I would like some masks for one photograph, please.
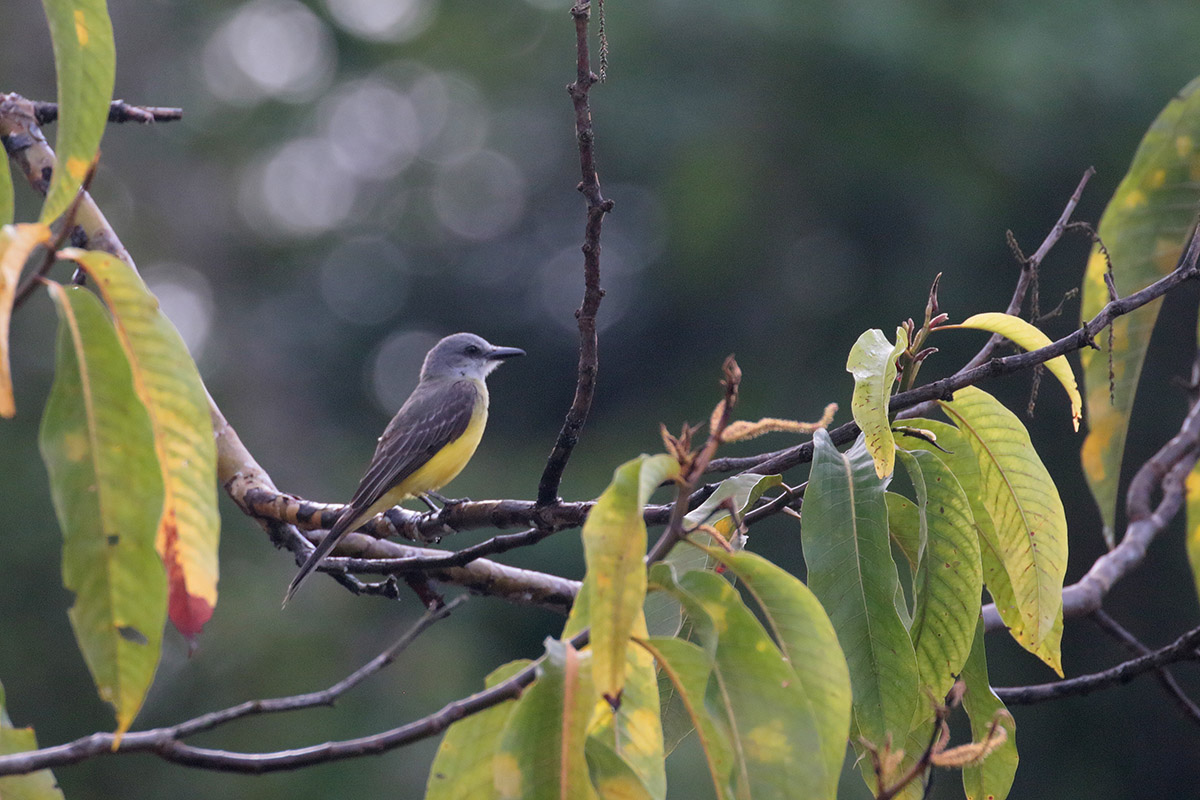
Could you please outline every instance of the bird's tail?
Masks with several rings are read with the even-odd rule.
[[[335,522],[325,537],[316,546],[290,583],[283,600],[284,608],[307,576],[312,573],[319,564],[338,543],[351,529],[352,518],[343,513]]]

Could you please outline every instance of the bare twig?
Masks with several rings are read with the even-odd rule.
[[[167,760],[198,767],[245,772],[265,771],[251,767],[266,755],[233,753],[184,745],[181,740],[201,732],[208,731],[236,720],[261,714],[285,712],[334,704],[337,699],[367,678],[387,666],[423,632],[436,622],[446,617],[465,600],[467,596],[461,596],[439,609],[426,612],[398,641],[353,673],[325,690],[293,696],[251,701],[199,716],[170,727],[126,733],[120,740],[110,733],[98,733],[64,744],[0,757],[0,775],[23,774],[43,769],[76,763],[102,755],[149,751]],[[286,751],[285,756],[304,751]],[[242,765],[242,769],[232,768],[232,764]],[[307,750],[319,751],[320,747]]]
[[[595,161],[594,134],[588,97],[590,89],[599,79],[591,72],[588,40],[589,0],[579,0],[571,10],[576,29],[577,75],[575,81],[567,87],[574,105],[577,140],[580,158],[581,179],[578,188],[587,203],[587,219],[583,246],[585,290],[582,305],[576,313],[580,337],[580,352],[575,395],[539,482],[537,501],[539,507],[552,506],[558,502],[558,491],[565,468],[588,416],[593,398],[598,365],[598,343],[595,318],[604,293],[600,286],[600,238],[604,217],[613,207],[613,202],[602,197]]]
[[[1200,643],[1200,627],[1185,634],[1169,645],[1149,654],[1123,663],[1104,671],[1056,682],[1031,686],[994,688],[996,695],[1008,705],[1024,705],[1080,695],[1126,683],[1147,672],[1158,670],[1168,664],[1186,660],[1193,661],[1200,660],[1195,650]]]
[[[1122,643],[1127,649],[1140,656],[1150,655],[1152,651],[1119,623],[1102,610],[1098,610],[1091,615],[1091,619],[1104,631]],[[1160,667],[1156,672],[1157,679],[1183,713],[1195,723],[1200,723],[1200,707],[1189,697],[1166,667]]]
[[[110,105],[108,121],[114,123],[136,122],[146,124],[181,120],[184,111],[180,108],[131,105],[122,100],[113,100]],[[58,117],[58,103],[35,101],[33,103],[35,117],[39,125],[45,125],[56,121]]]

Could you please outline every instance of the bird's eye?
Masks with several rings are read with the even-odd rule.
[[[467,346],[464,351],[466,355],[477,356],[482,352],[478,346],[472,344]]]

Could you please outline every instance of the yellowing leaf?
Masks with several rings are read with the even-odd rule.
[[[852,398],[852,413],[855,421],[864,434],[867,448],[873,459],[877,476],[883,478],[891,475],[894,469],[895,446],[888,413],[888,405],[897,374],[896,360],[907,346],[907,335],[903,328],[897,328],[895,346],[887,341],[882,331],[875,329],[864,332],[851,349],[845,369],[854,376],[855,386]]]
[[[52,773],[48,770],[40,770],[29,774],[0,777],[0,798],[7,800],[63,800],[63,796]],[[36,737],[32,728],[14,728],[5,708],[4,686],[0,685],[0,755],[5,755],[29,751],[37,749]]]
[[[43,0],[54,51],[59,109],[56,150],[61,166],[54,171],[39,220],[50,224],[65,211],[75,196],[96,154],[107,123],[115,76],[115,45],[105,0]]]
[[[12,309],[22,268],[36,246],[49,243],[51,235],[48,227],[41,224],[22,224],[17,226],[5,225],[0,230],[0,417],[11,418],[16,414],[10,365],[9,332]]]
[[[1033,447],[1028,434],[1020,420],[994,398],[973,386],[956,391],[953,401],[940,404],[965,437],[976,458],[980,477],[980,497],[994,525],[997,552],[993,554],[1003,566],[1013,604],[1003,603],[993,590],[998,610],[1014,638],[1029,651],[1040,657],[1061,675],[1062,589],[1067,560],[1067,526],[1062,503],[1053,481]]]
[[[11,173],[7,157],[0,157],[0,226],[7,225],[14,221],[14,193]]]
[[[134,387],[149,413],[166,495],[158,528],[157,547],[167,571],[170,589],[170,619],[188,637],[196,636],[211,616],[217,599],[219,520],[216,503],[216,452],[205,388],[184,343],[138,275],[123,262],[106,252],[63,249],[60,256],[77,262],[89,274],[113,315],[115,326],[133,371]]]
[[[968,715],[974,741],[983,743],[987,738],[990,727],[998,712],[1007,710],[992,690],[989,682],[985,651],[983,621],[978,619],[971,651],[961,676],[967,688],[962,703]],[[1015,724],[1009,715],[1002,722],[1007,732],[1006,740],[979,764],[964,766],[963,771],[963,784],[967,800],[1005,800],[1011,787],[1019,760],[1016,747]]]
[[[956,325],[944,326],[941,330],[949,328],[966,328],[986,331],[1003,336],[1027,351],[1035,350],[1052,344],[1051,340],[1039,329],[1019,317],[999,312],[988,312],[974,315]],[[1065,356],[1057,356],[1045,362],[1046,368],[1054,375],[1067,392],[1070,401],[1073,426],[1078,431],[1082,415],[1082,399],[1071,367]]]
[[[1195,79],[1167,103],[1144,136],[1125,175],[1102,216],[1097,230],[1111,257],[1115,285],[1121,296],[1129,296],[1173,269],[1194,221],[1200,194],[1200,148],[1200,79]],[[1095,336],[1099,350],[1084,348],[1080,353],[1089,432],[1081,451],[1084,473],[1099,508],[1106,541],[1111,548],[1115,542],[1116,514],[1121,468],[1129,420],[1144,359],[1162,300],[1157,300],[1113,321],[1112,354],[1107,330]],[[1109,264],[1097,246],[1089,259],[1082,288],[1081,319],[1091,319],[1110,300],[1104,277]],[[1109,396],[1109,356],[1114,376],[1112,401]]]
[[[588,594],[591,628],[590,649],[594,653],[592,671],[597,688],[612,703],[618,702],[624,685],[627,661],[626,655],[636,624],[644,630],[642,610],[646,595],[646,571],[644,563],[647,547],[646,527],[642,515],[647,498],[659,484],[678,473],[678,462],[669,455],[640,456],[615,470],[613,480],[591,510],[582,532],[587,568],[583,591]]]
[[[151,684],[159,658],[167,600],[165,575],[154,547],[156,524],[162,509],[163,489],[149,418],[134,389],[128,361],[101,303],[87,289],[48,285],[60,315],[55,381],[42,420],[39,445],[50,476],[52,500],[63,532],[63,583],[76,597],[68,616],[101,698],[115,708],[118,736],[129,728]]]

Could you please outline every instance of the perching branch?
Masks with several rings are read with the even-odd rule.
[[[599,79],[591,72],[588,39],[590,0],[578,0],[571,10],[576,29],[577,75],[575,81],[567,87],[574,105],[577,140],[580,158],[581,180],[577,188],[584,196],[587,206],[587,219],[583,246],[585,291],[582,304],[576,313],[580,335],[580,352],[575,395],[539,482],[537,501],[539,507],[554,506],[558,501],[558,491],[565,468],[587,418],[593,398],[598,364],[598,343],[595,318],[604,293],[600,286],[600,238],[604,217],[613,207],[613,202],[602,197],[595,161],[594,135],[588,98],[590,89]]]
[[[1200,723],[1200,708],[1186,693],[1165,665],[1156,671],[1156,678],[1184,715],[1196,723]],[[1091,615],[1091,619],[1105,632],[1120,642],[1130,651],[1139,656],[1149,655],[1153,652],[1131,633],[1102,610],[1098,610]]]
[[[114,123],[136,122],[146,124],[157,122],[167,122],[181,120],[184,111],[180,108],[131,105],[122,100],[113,100],[110,105],[108,121]],[[58,103],[34,101],[34,112],[37,123],[43,126],[58,120]]]

